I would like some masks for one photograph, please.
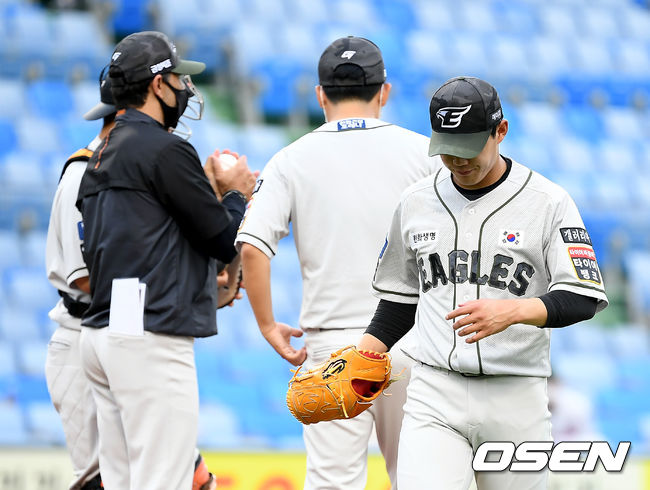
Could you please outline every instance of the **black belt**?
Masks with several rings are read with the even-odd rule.
[[[58,292],[61,297],[66,308],[71,316],[78,318],[82,318],[84,314],[87,310],[90,304],[79,301],[73,299],[70,295],[63,291],[59,290]]]

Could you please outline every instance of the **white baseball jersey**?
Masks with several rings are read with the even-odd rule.
[[[288,234],[291,221],[303,278],[303,296],[300,320],[301,328],[346,328],[367,326],[377,305],[369,286],[376,263],[376,256],[383,242],[392,212],[402,191],[409,185],[441,167],[440,159],[427,157],[428,138],[400,127],[372,118],[355,118],[328,122],[280,151],[269,161],[262,174],[236,239],[238,247],[244,242],[252,244],[270,257],[275,255],[279,240]]]
[[[54,287],[65,292],[77,301],[90,303],[90,296],[76,288],[71,286],[75,280],[89,275],[82,253],[83,237],[83,224],[81,214],[75,205],[81,179],[86,167],[86,161],[75,161],[70,164],[63,175],[54,197],[48,230],[46,246],[46,268],[49,280]],[[71,316],[63,303],[62,299],[55,306],[48,314],[51,319],[63,326],[80,330],[81,326],[80,319]],[[86,147],[91,151],[95,151],[102,140],[97,137]]]
[[[404,348],[406,353],[423,363],[467,374],[518,375],[548,377],[551,373],[549,357],[550,330],[529,325],[518,324],[470,345],[452,329],[454,321],[445,319],[446,314],[465,301],[482,298],[507,299],[537,297],[553,290],[562,290],[597,298],[599,311],[607,305],[602,278],[589,237],[575,203],[563,189],[515,161],[506,180],[489,193],[474,201],[467,200],[453,185],[450,172],[445,168],[415,184],[405,191],[395,212],[388,237],[380,256],[373,284],[377,297],[396,302],[418,304],[414,334]]]

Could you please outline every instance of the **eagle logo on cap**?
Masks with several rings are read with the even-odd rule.
[[[436,112],[436,116],[441,120],[441,128],[456,128],[460,125],[462,121],[462,117],[471,109],[471,104],[463,107],[445,107],[440,109]]]

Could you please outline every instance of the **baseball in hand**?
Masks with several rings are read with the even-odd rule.
[[[231,154],[227,153],[221,153],[218,158],[222,168],[225,170],[229,169],[237,163],[237,158]]]

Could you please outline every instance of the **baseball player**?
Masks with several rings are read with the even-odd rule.
[[[304,364],[307,369],[324,362],[333,350],[355,343],[362,334],[377,304],[369,287],[377,252],[399,195],[408,185],[429,174],[440,165],[426,156],[427,138],[379,119],[380,111],[389,98],[391,86],[387,81],[380,49],[368,39],[348,36],[335,41],[325,49],[318,64],[319,84],[315,92],[326,119],[324,124],[277,153],[265,168],[236,240],[240,247],[248,296],[262,334],[280,355],[294,365]],[[393,359],[396,373],[405,369],[404,380],[391,388],[392,396],[380,398],[372,408],[354,419],[325,422],[303,427],[308,462],[304,489],[364,489],[366,480],[367,448],[374,424],[389,476],[394,485],[397,454],[397,444],[410,362],[397,350]],[[288,234],[291,222],[303,278],[303,295],[299,329],[274,321],[269,275],[271,258],[276,254],[279,240]],[[301,337],[305,333],[305,347],[298,350],[290,345],[291,336]]]
[[[70,485],[71,490],[91,490],[101,488],[101,477],[99,471],[97,414],[89,383],[82,370],[79,352],[79,337],[81,329],[81,316],[86,310],[90,301],[90,291],[87,268],[82,256],[83,238],[83,225],[81,215],[75,205],[81,178],[90,157],[114,125],[116,110],[111,92],[110,80],[103,71],[100,77],[100,102],[83,116],[87,120],[103,119],[102,129],[96,138],[85,148],[74,153],[65,163],[52,206],[46,248],[46,264],[49,281],[58,289],[61,298],[49,314],[50,318],[59,324],[49,343],[45,369],[46,379],[52,402],[60,415],[73,467],[74,478]],[[209,471],[199,452],[195,449],[195,472],[192,490],[208,490],[216,488],[216,480]]]
[[[416,362],[412,370],[399,445],[398,482],[400,490],[430,488],[467,489],[474,476],[479,490],[546,489],[547,473],[472,472],[473,451],[484,441],[551,441],[546,379],[551,373],[549,358],[550,329],[586,320],[608,305],[603,282],[588,234],[574,202],[562,188],[499,152],[499,146],[508,132],[508,121],[504,119],[496,89],[478,78],[460,77],[447,81],[434,94],[429,108],[433,131],[428,154],[441,156],[444,168],[406,189],[394,213],[389,233],[381,252],[372,286],[381,302],[358,348],[385,351],[415,325],[402,350]]]

